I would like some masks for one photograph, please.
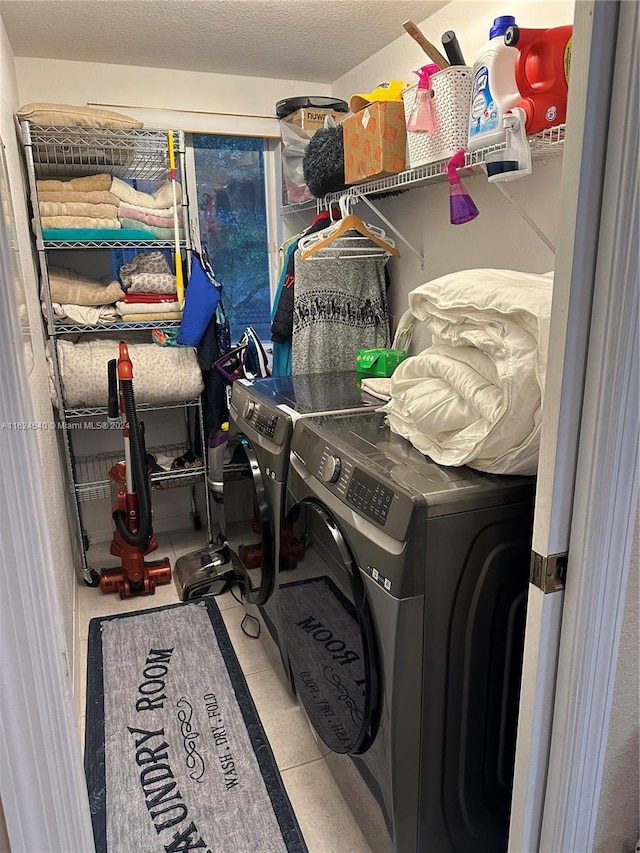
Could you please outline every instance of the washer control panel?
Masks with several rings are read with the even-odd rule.
[[[352,462],[346,459],[342,459],[336,452],[325,445],[324,449],[320,456],[317,472],[318,478],[327,484],[334,484],[335,490],[340,497],[362,514],[384,527],[393,499],[394,491],[359,468],[354,466]]]

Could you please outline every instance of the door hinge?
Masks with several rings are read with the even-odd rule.
[[[532,551],[531,555],[530,574],[530,582],[538,587],[545,593],[550,593],[563,590],[565,585],[568,554],[566,553],[555,554],[544,557]]]

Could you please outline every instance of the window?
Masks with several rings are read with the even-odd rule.
[[[232,340],[237,341],[247,325],[251,325],[264,343],[270,341],[270,287],[267,212],[265,186],[265,144],[263,139],[193,134],[192,139],[199,232],[202,245],[207,249],[215,274],[222,287],[223,303],[231,325]]]

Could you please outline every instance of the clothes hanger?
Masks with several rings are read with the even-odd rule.
[[[365,224],[361,218],[354,214],[348,212],[349,196],[342,196],[339,203],[343,217],[339,221],[316,233],[307,237],[303,237],[298,246],[302,250],[301,259],[305,260],[313,255],[322,248],[330,245],[336,239],[345,235],[349,230],[354,230],[390,254],[399,258],[400,254],[392,240],[386,237],[385,232],[378,228]]]

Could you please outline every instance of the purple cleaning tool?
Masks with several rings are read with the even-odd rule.
[[[479,212],[473,200],[464,187],[458,174],[457,170],[465,166],[465,149],[459,149],[448,162],[446,166],[449,183],[450,217],[451,224],[458,225],[471,221],[478,216]]]

